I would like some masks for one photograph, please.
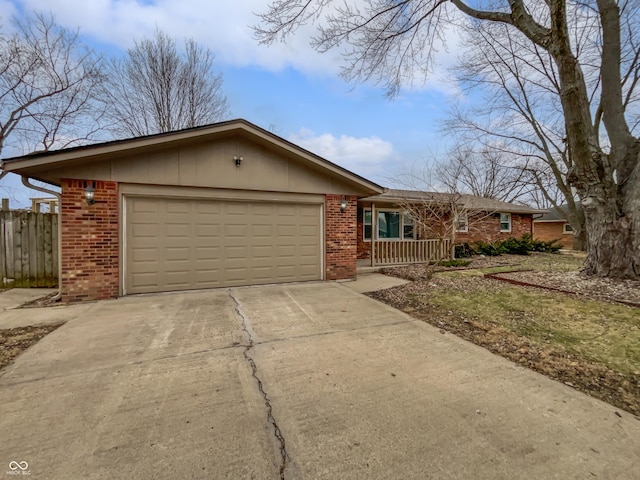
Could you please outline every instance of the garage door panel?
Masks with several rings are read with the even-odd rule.
[[[207,260],[219,261],[221,248],[219,247],[208,247],[196,246],[195,250],[196,256],[197,261],[209,261]]]
[[[155,271],[147,273],[137,273],[132,276],[132,287],[137,288],[153,288],[157,286],[157,275]]]
[[[169,200],[165,200],[165,209],[166,213],[170,214],[174,213],[185,214],[189,214],[190,208],[189,204],[180,200],[174,200],[176,201]]]
[[[284,217],[290,216],[291,217],[296,216],[296,207],[297,206],[289,204],[291,205],[280,205],[276,206],[278,215]]]
[[[131,253],[131,260],[134,262],[155,262],[157,258],[158,254],[158,249],[154,247],[149,247],[147,248],[141,247],[134,249]]]
[[[247,237],[248,232],[247,225],[243,224],[229,224],[224,227],[225,236],[230,237],[238,237],[244,239]],[[236,221],[238,220],[233,220]]]
[[[274,230],[273,229],[273,225],[269,224],[260,224],[256,225],[251,225],[251,235],[254,237],[265,237],[270,240],[273,235]]]
[[[159,228],[157,224],[145,223],[140,223],[132,226],[132,235],[135,237],[157,237],[159,233]]]
[[[221,210],[221,204],[218,202],[198,202],[195,207],[195,211],[200,215],[218,215]]]
[[[127,197],[125,271],[125,293],[140,293],[321,279],[321,235],[320,220],[321,206],[309,204],[257,203],[237,201]]]
[[[221,235],[221,225],[212,225],[197,223],[195,230],[197,238],[210,237],[217,237]]]
[[[274,249],[272,245],[255,245],[251,248],[252,258],[253,260],[258,261],[263,260],[269,262],[271,265],[274,254]]]
[[[141,213],[149,212],[153,213],[157,213],[159,205],[153,198],[146,199],[144,198],[138,198],[136,204],[131,206],[134,212]]]

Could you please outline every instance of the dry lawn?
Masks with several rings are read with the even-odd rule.
[[[516,286],[483,277],[482,271],[467,270],[455,272],[439,273],[429,280],[427,274],[413,283],[371,294],[375,298],[396,307],[445,331],[451,332],[510,359],[640,416],[640,308],[623,305],[598,298],[590,298],[588,289],[576,296],[529,287]],[[574,258],[557,255],[537,255],[533,257],[517,257],[518,262],[522,265],[562,277],[562,271],[575,283],[576,262]],[[482,270],[494,271],[497,265],[486,265]],[[412,276],[421,277],[417,271],[413,271]],[[497,268],[514,267],[498,265]]]

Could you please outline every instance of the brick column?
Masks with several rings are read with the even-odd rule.
[[[93,181],[96,204],[89,205],[84,197],[85,180],[62,179],[62,200],[61,209],[62,271],[61,286],[63,302],[73,302],[85,300],[97,300],[118,297],[119,275],[118,184],[114,182],[100,181]]]
[[[325,197],[325,233],[326,240],[325,249],[326,280],[352,279],[356,277],[357,241],[357,196],[344,196],[348,202],[345,212],[340,212],[340,206],[343,196],[330,194]]]

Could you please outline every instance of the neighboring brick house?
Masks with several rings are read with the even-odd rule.
[[[383,193],[383,188],[244,120],[235,120],[211,125],[168,133],[28,155],[2,161],[2,170],[61,187],[61,258],[60,287],[63,301],[107,299],[130,294],[302,281],[350,279],[356,276],[357,235],[356,220],[358,198]]]
[[[464,194],[452,194],[403,190],[389,190],[385,193],[359,199],[358,204],[358,259],[371,259],[372,250],[377,252],[373,264],[390,263],[405,263],[413,258],[417,261],[425,261],[424,254],[437,247],[436,257],[449,256],[452,237],[455,244],[481,240],[489,242],[514,237],[519,238],[526,234],[533,234],[533,221],[536,216],[542,215],[545,211],[511,203]],[[455,222],[451,220],[452,212],[457,218]],[[441,240],[439,244],[434,243],[434,237]]]
[[[551,241],[556,240],[566,249],[574,249],[574,231],[571,225],[566,219],[566,205],[562,205],[551,209],[540,217],[534,220],[534,238],[545,241]]]

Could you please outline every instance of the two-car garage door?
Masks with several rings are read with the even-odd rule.
[[[321,204],[189,199],[126,196],[124,280],[124,294],[130,294],[312,280],[320,280],[322,260]]]

